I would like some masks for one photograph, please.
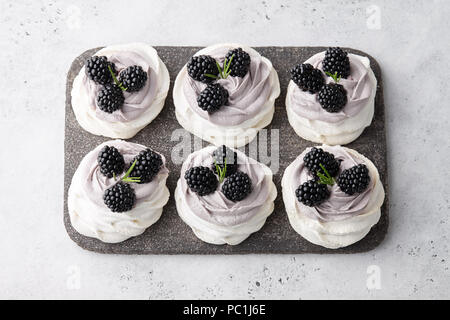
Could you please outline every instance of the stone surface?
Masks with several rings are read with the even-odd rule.
[[[188,298],[225,299],[345,299],[450,298],[450,256],[449,252],[450,178],[445,165],[450,157],[450,107],[449,73],[444,70],[450,63],[450,44],[444,37],[450,28],[450,2],[446,0],[423,1],[355,0],[292,1],[229,0],[225,11],[222,2],[206,0],[186,1],[136,0],[125,5],[122,1],[103,0],[70,2],[61,0],[27,1],[2,0],[0,4],[0,57],[3,66],[0,81],[0,139],[2,145],[0,156],[0,298],[61,299],[65,298],[160,299]],[[382,68],[386,118],[389,195],[389,231],[379,246],[369,252],[347,255],[336,254],[166,255],[104,255],[80,249],[67,235],[62,219],[63,206],[65,85],[67,72],[74,58],[88,48],[141,40],[155,46],[205,46],[224,41],[232,41],[254,46],[323,46],[336,45],[357,48],[372,55]],[[380,281],[375,286],[371,281],[377,274]],[[28,161],[31,151],[35,161]]]
[[[73,80],[83,65],[85,60],[100,48],[89,50],[74,60],[68,74],[66,93],[65,167],[64,187],[65,193],[64,222],[69,235],[82,248],[102,253],[143,254],[217,254],[258,253],[354,253],[372,250],[381,242],[388,228],[388,196],[382,208],[382,215],[379,222],[364,239],[350,246],[336,250],[327,249],[310,243],[295,232],[288,221],[281,195],[281,179],[285,169],[307,146],[316,145],[298,137],[288,122],[284,102],[288,83],[290,79],[289,70],[296,64],[306,60],[316,53],[327,49],[323,47],[256,47],[255,49],[272,62],[279,75],[281,90],[281,95],[276,101],[273,121],[268,127],[268,148],[270,153],[271,130],[279,130],[279,170],[273,174],[278,193],[274,211],[267,221],[263,228],[238,245],[212,245],[199,240],[185,223],[178,217],[173,196],[182,165],[173,162],[171,156],[173,148],[179,141],[172,141],[172,132],[181,128],[175,117],[175,109],[171,93],[176,75],[183,66],[200,47],[154,47],[169,70],[171,84],[164,108],[157,118],[129,141],[145,145],[165,155],[170,173],[167,183],[171,196],[159,221],[148,229],[141,235],[116,244],[109,244],[80,234],[71,226],[67,208],[67,192],[73,175],[83,156],[93,149],[99,144],[111,139],[92,135],[79,126],[74,115],[71,104],[71,93]],[[375,115],[372,123],[357,140],[346,146],[356,150],[369,157],[377,167],[387,195],[386,146],[384,127],[384,108],[381,73],[380,68],[374,59],[365,53],[349,49],[350,52],[368,56],[378,82],[375,104]]]

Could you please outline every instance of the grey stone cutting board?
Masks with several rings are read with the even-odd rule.
[[[279,129],[280,147],[280,170],[273,176],[278,192],[274,211],[260,231],[253,234],[237,246],[208,244],[196,238],[192,231],[178,216],[173,195],[180,172],[180,165],[175,165],[171,160],[171,150],[179,141],[171,141],[171,131],[181,127],[175,117],[172,91],[174,79],[181,68],[200,47],[165,47],[155,47],[170,73],[171,86],[163,109],[156,119],[129,141],[139,143],[153,148],[166,156],[170,173],[167,184],[171,194],[170,200],[164,209],[161,219],[141,235],[117,244],[109,244],[79,234],[71,225],[67,207],[67,192],[73,175],[82,158],[99,144],[110,139],[93,135],[83,130],[76,121],[71,105],[71,92],[73,80],[81,68],[86,58],[101,48],[88,50],[75,59],[68,71],[66,92],[64,190],[64,223],[69,237],[82,248],[101,253],[132,254],[244,254],[267,253],[355,253],[368,251],[378,246],[385,236],[388,228],[388,201],[387,170],[383,87],[380,68],[375,59],[358,50],[349,49],[347,51],[369,57],[378,82],[375,104],[375,115],[372,123],[357,140],[347,146],[356,150],[369,157],[377,167],[386,192],[386,198],[382,208],[381,219],[364,239],[348,247],[335,250],[327,249],[308,242],[295,232],[289,223],[282,199],[280,182],[285,168],[307,147],[315,144],[297,137],[288,122],[284,103],[287,86],[290,78],[289,69],[296,64],[304,61],[315,53],[325,50],[325,47],[256,47],[255,49],[271,60],[279,76],[281,87],[281,95],[276,101],[276,111],[272,122],[266,129]],[[209,145],[205,141],[203,146]]]

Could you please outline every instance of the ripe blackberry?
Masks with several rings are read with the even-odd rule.
[[[115,147],[105,145],[98,154],[97,161],[100,168],[100,172],[107,177],[111,179],[114,175],[118,175],[123,172],[125,165],[124,158],[120,153]]]
[[[290,70],[292,80],[296,83],[298,87],[304,91],[308,91],[313,94],[318,92],[324,84],[324,79],[322,73],[319,69],[314,68],[311,64],[299,64]]]
[[[203,110],[209,112],[207,113],[212,113],[218,110],[222,106],[227,104],[229,95],[227,90],[218,83],[214,83],[208,85],[200,94],[197,98],[197,102],[199,107]]]
[[[343,171],[339,176],[337,181],[338,185],[342,191],[349,195],[353,195],[355,193],[360,193],[364,191],[368,187],[370,180],[369,170],[365,164],[359,164]]]
[[[122,91],[117,85],[113,84],[114,85],[109,85],[105,87],[98,92],[97,99],[97,104],[100,109],[101,110],[108,113],[112,113],[117,110],[120,109],[123,104],[125,99]]]
[[[206,167],[200,166],[196,166],[198,167],[193,167],[186,171],[184,177],[191,191],[196,192],[200,196],[204,196],[209,194],[215,192],[218,182],[217,178],[212,170]]]
[[[88,77],[95,82],[102,85],[106,85],[113,82],[113,78],[108,67],[109,66],[111,67],[114,73],[116,73],[116,71],[114,63],[109,62],[105,56],[92,56],[86,60],[85,65],[85,70]]]
[[[109,209],[113,212],[122,212],[131,210],[135,202],[136,198],[134,190],[130,185],[122,182],[120,182],[115,185],[107,189],[104,194],[103,197],[104,202]]]
[[[302,184],[296,189],[295,193],[298,201],[305,205],[310,207],[318,205],[322,203],[329,198],[330,194],[326,184],[321,184],[314,180],[308,180]]]
[[[213,153],[213,159],[214,161],[211,167],[216,174],[220,174],[217,171],[216,164],[222,169],[224,169],[226,159],[226,168],[225,177],[229,177],[236,172],[238,167],[237,160],[237,153],[233,151],[224,145],[220,146]]]
[[[232,50],[229,50],[225,57],[228,63],[233,55],[233,58],[230,65],[230,75],[233,76],[240,77],[244,77],[247,73],[249,69],[251,61],[250,55],[241,48],[237,48]]]
[[[210,56],[204,55],[200,55],[198,56],[193,56],[190,60],[187,65],[187,69],[189,76],[195,80],[200,81],[206,83],[210,83],[216,79],[204,75],[209,74],[213,75],[218,76],[219,72],[215,59]]]
[[[151,182],[156,175],[159,171],[163,163],[161,155],[153,151],[149,147],[139,153],[131,162],[131,165],[136,160],[135,166],[131,172],[129,176],[132,177],[140,177],[140,184]]]
[[[318,179],[317,172],[319,172],[325,175],[325,173],[320,166],[321,163],[331,176],[332,177],[337,176],[340,166],[340,162],[336,160],[333,154],[325,151],[320,148],[313,147],[309,152],[305,154],[303,160],[307,169],[308,169],[310,173],[316,180]]]
[[[347,102],[347,93],[345,89],[342,85],[334,83],[330,83],[322,87],[318,94],[318,98],[319,102],[323,109],[324,109],[328,112],[333,113],[338,112],[343,109]]]
[[[326,52],[324,59],[322,63],[324,72],[328,72],[334,75],[337,71],[337,76],[343,78],[347,78],[350,74],[350,64],[347,52],[343,51],[340,47],[329,47]]]
[[[230,200],[235,202],[243,200],[251,192],[252,188],[252,182],[250,178],[246,173],[238,171],[227,178],[222,186],[222,191],[226,197]]]
[[[125,87],[127,92],[136,92],[144,87],[148,77],[146,73],[141,66],[134,65],[126,68],[119,73],[118,81]]]

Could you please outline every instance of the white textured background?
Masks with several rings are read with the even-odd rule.
[[[316,298],[450,298],[449,216],[450,106],[450,80],[449,1],[260,1],[104,1],[23,1],[1,0],[0,8],[0,298],[270,298],[306,299]],[[89,47],[143,40],[154,45],[206,45],[226,41],[256,45],[336,45],[353,47],[368,52],[377,59],[383,70],[386,110],[390,183],[390,228],[386,239],[377,249],[366,254],[346,255],[167,256],[108,256],[83,251],[68,238],[63,225],[63,155],[65,78],[71,61]],[[369,290],[366,285],[369,265],[377,265],[381,273],[381,289]],[[377,31],[377,9],[381,23]]]

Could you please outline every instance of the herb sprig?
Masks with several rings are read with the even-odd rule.
[[[223,66],[223,70],[222,68],[218,62],[216,60],[216,65],[219,71],[219,76],[218,76],[211,74],[204,74],[205,76],[216,79],[221,79],[219,78],[225,79],[228,77],[231,72],[230,68],[232,60],[233,60],[234,56],[234,53],[228,61],[226,57]]]
[[[219,183],[223,182],[224,178],[225,180],[226,172],[226,158],[224,162],[223,168],[221,168],[214,160],[214,165],[215,163],[216,170],[219,176]]]
[[[137,158],[132,164],[124,176],[125,177],[122,177],[121,181],[132,183],[139,183],[140,181],[140,177],[131,177],[129,176],[134,168],[136,164],[137,160]],[[116,178],[115,174],[114,173],[113,176],[115,180]]]
[[[317,172],[317,176],[319,177],[319,183],[322,184],[330,185],[334,185],[335,181],[335,180],[329,173],[322,164],[319,164],[325,174],[321,173],[319,169]]]
[[[126,91],[127,89],[127,87],[126,89],[120,81],[118,81],[118,80],[112,69],[110,65],[108,65],[108,68],[112,76],[115,83],[122,91]]]
[[[325,71],[326,74],[332,78],[335,82],[336,83],[337,83],[341,80],[341,76],[338,77],[337,75],[337,71],[333,74],[327,71],[326,73]]]

